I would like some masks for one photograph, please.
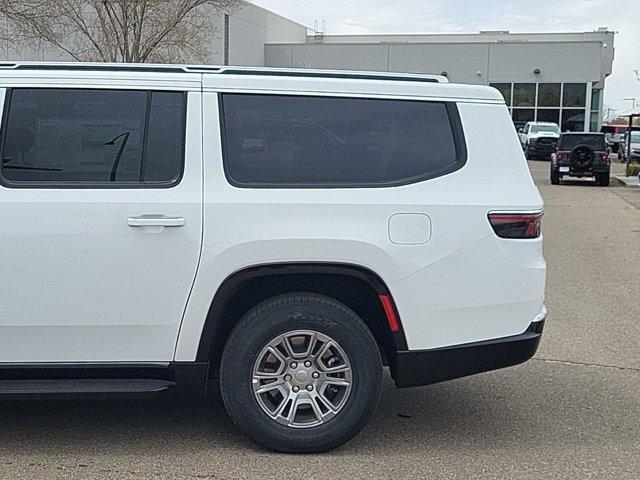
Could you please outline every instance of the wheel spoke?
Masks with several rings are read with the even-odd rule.
[[[334,413],[338,412],[337,411],[332,403],[325,398],[321,393],[317,393],[316,395],[316,399],[320,401],[330,412]]]
[[[313,399],[309,402],[311,406],[315,416],[318,421],[318,422],[322,422],[324,417],[320,408],[317,404],[315,400],[315,398],[320,397],[316,394]]]
[[[343,379],[337,378],[327,377],[327,378],[323,380],[323,385],[333,385],[343,387],[348,387],[352,384],[350,382]]]
[[[258,394],[262,394],[274,390],[279,390],[285,398],[288,396],[288,389],[284,381],[277,381],[269,383],[263,385],[254,391]]]
[[[304,335],[297,335],[295,334],[284,337],[284,341],[285,347],[290,356],[295,359],[304,359],[309,357],[316,343],[317,339],[316,334],[312,332]],[[302,337],[301,336],[308,337],[308,345],[304,352],[296,352],[293,345],[291,343],[291,338]]]
[[[334,367],[327,367],[323,365],[323,371],[328,374],[333,374],[346,373],[351,371],[350,367],[344,364],[343,365],[339,365]],[[332,377],[327,377],[330,378]]]
[[[286,364],[286,359],[279,350],[273,347],[269,346],[268,348],[267,346],[267,351],[279,359],[282,364]]]
[[[280,377],[277,373],[267,372],[255,371],[253,375],[254,379],[265,380],[276,380]]]
[[[327,350],[333,346],[333,342],[331,341],[327,341],[329,342],[325,342],[325,343],[317,354],[316,357],[319,361],[318,363],[322,363],[321,360],[324,355],[327,351]]]
[[[291,398],[291,395],[287,396],[286,396],[278,406],[276,410],[273,414],[269,413],[272,418],[276,419],[281,416],[281,414],[285,408]]]
[[[300,396],[296,394],[293,398],[289,412],[287,418],[287,420],[289,424],[293,424],[294,423],[297,411],[300,405]]]

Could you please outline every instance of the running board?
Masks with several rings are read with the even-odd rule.
[[[137,397],[155,395],[165,391],[176,384],[170,381],[153,379],[21,379],[12,380],[0,380],[0,399],[46,397],[64,397],[81,396],[115,398],[128,397]]]

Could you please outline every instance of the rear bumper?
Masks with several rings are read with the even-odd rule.
[[[524,333],[507,337],[435,349],[398,352],[395,364],[391,369],[392,376],[397,387],[401,388],[427,385],[519,364],[528,360],[536,353],[542,334],[546,313],[545,309],[530,325]]]
[[[587,168],[582,168],[573,166],[567,163],[558,163],[557,168],[560,170],[561,167],[569,168],[569,172],[563,172],[559,170],[560,175],[567,176],[592,176],[597,173],[610,173],[610,166],[605,164],[601,164],[593,165]]]

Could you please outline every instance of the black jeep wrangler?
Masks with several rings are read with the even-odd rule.
[[[579,177],[594,177],[599,186],[608,186],[610,182],[610,161],[604,134],[600,133],[561,133],[556,150],[552,155],[550,170],[550,180],[553,185],[558,185],[564,176]]]

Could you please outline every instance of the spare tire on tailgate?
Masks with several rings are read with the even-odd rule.
[[[592,165],[594,158],[594,152],[592,148],[587,145],[582,144],[575,147],[571,152],[571,163],[573,168],[582,169],[588,169]]]

